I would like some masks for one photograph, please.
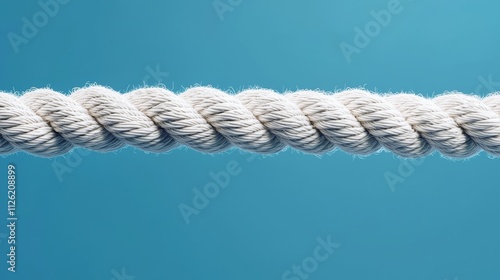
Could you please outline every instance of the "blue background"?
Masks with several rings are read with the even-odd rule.
[[[309,275],[310,279],[382,279],[386,280],[449,279],[500,279],[500,198],[499,161],[483,153],[471,159],[456,161],[445,159],[434,153],[422,162],[406,162],[407,170],[401,170],[404,161],[387,152],[361,158],[339,152],[319,157],[288,150],[277,155],[247,160],[249,155],[235,150],[218,155],[206,155],[187,149],[178,149],[167,154],[148,154],[129,148],[106,154],[76,152],[50,160],[20,153],[0,158],[1,206],[0,217],[6,225],[7,163],[16,164],[18,175],[17,273],[7,272],[6,227],[0,226],[0,279],[119,279],[122,268],[136,280],[175,279],[281,279],[284,272],[311,255],[317,244],[316,239],[329,236],[341,245]],[[493,90],[500,90],[497,84],[486,86],[484,80],[500,81],[499,1],[401,0],[402,10],[348,63],[339,47],[340,42],[353,43],[355,26],[363,29],[373,18],[369,11],[387,9],[388,0],[353,1],[343,0],[284,1],[244,0],[219,18],[211,0],[139,1],[71,1],[66,4],[16,53],[7,36],[10,31],[20,35],[24,17],[32,21],[33,15],[42,10],[36,1],[4,1],[0,6],[0,90],[22,92],[32,87],[49,87],[65,93],[89,83],[104,84],[124,93],[143,84],[154,85],[160,82],[177,93],[194,84],[211,85],[226,90],[260,86],[280,91],[310,88],[330,91],[360,86],[381,92],[415,92],[429,97],[450,90],[484,95]],[[208,173],[222,171],[234,159],[242,169],[209,205],[186,224],[179,210],[180,203],[192,204],[193,190],[213,181]],[[387,173],[402,178],[392,189],[386,179]],[[166,74],[156,79],[147,70],[158,67]],[[54,168],[63,164],[69,171],[58,177]]]

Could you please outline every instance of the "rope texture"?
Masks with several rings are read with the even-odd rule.
[[[76,146],[102,152],[113,151],[128,144],[146,151],[158,153],[168,151],[182,145],[207,153],[221,152],[233,146],[252,152],[269,154],[278,152],[288,146],[311,154],[323,154],[338,148],[352,154],[365,155],[377,152],[383,148],[403,157],[415,158],[425,156],[435,150],[448,157],[459,158],[469,157],[483,150],[494,156],[500,156],[500,95],[491,95],[485,98],[457,93],[450,93],[429,99],[413,94],[378,95],[361,89],[351,89],[332,94],[315,91],[300,91],[283,94],[264,89],[251,89],[232,95],[210,87],[193,87],[178,95],[164,88],[142,88],[123,94],[101,86],[92,86],[76,90],[68,96],[46,88],[33,90],[20,96],[0,91],[0,154],[8,154],[20,150],[43,157],[52,157],[66,153]]]

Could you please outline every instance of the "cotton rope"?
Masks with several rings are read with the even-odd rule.
[[[306,153],[324,154],[338,148],[350,154],[367,155],[385,149],[403,157],[413,158],[425,156],[436,150],[446,157],[461,158],[469,157],[483,150],[494,156],[500,156],[500,95],[491,95],[485,98],[453,92],[430,98],[405,93],[382,95],[359,89],[350,89],[335,93],[306,90],[281,94],[265,89],[248,89],[235,94],[229,94],[210,87],[192,87],[178,95],[164,88],[142,88],[123,94],[101,86],[91,86],[75,90],[68,96],[47,88],[35,89],[18,96],[0,91],[0,154],[9,154],[19,150],[42,157],[53,157],[67,153],[76,146],[96,151],[107,152],[129,145],[148,152],[162,153],[183,145],[205,153],[217,153],[234,146],[251,152],[269,154],[278,152],[288,146]]]

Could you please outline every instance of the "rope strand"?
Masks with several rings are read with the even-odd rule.
[[[328,94],[316,91],[300,91],[283,94],[263,89],[250,89],[231,95],[210,87],[193,87],[178,95],[164,88],[142,88],[123,94],[101,86],[92,86],[79,89],[67,96],[46,88],[33,90],[18,97],[12,94],[0,92],[0,154],[9,154],[19,150],[43,157],[52,157],[66,153],[76,146],[96,151],[105,152],[116,150],[128,144],[142,150],[157,153],[165,152],[182,145],[207,153],[217,153],[234,146],[251,152],[268,154],[277,152],[288,146],[307,153],[323,154],[338,148],[352,154],[367,155],[378,151],[383,148],[403,157],[423,157],[436,150],[447,157],[460,158],[469,157],[483,150],[494,156],[500,156],[500,95],[491,95],[485,98],[457,93],[450,93],[431,99],[412,94],[398,94],[383,96],[360,89],[351,89],[333,94]]]

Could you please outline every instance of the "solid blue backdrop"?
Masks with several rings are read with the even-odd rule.
[[[77,150],[69,155],[49,159],[18,153],[0,158],[0,219],[7,225],[7,163],[17,166],[17,230],[16,273],[7,272],[7,228],[0,225],[0,279],[108,279],[123,280],[190,279],[311,279],[433,280],[499,279],[500,241],[500,198],[499,161],[483,153],[471,159],[456,161],[445,159],[436,154],[419,161],[406,161],[386,152],[362,158],[339,152],[319,157],[288,150],[273,156],[257,157],[235,150],[213,156],[183,148],[159,155],[128,148],[105,154]],[[111,1],[44,0],[2,3],[0,10],[0,90],[9,92],[47,86],[65,93],[93,82],[125,92],[140,86],[162,84],[177,93],[197,83],[235,91],[254,86],[283,91],[301,89],[339,90],[348,87],[362,87],[379,92],[414,92],[430,97],[448,90],[485,95],[500,88],[499,2],[454,0],[290,1],[239,0]],[[211,198],[198,194],[208,185]]]

